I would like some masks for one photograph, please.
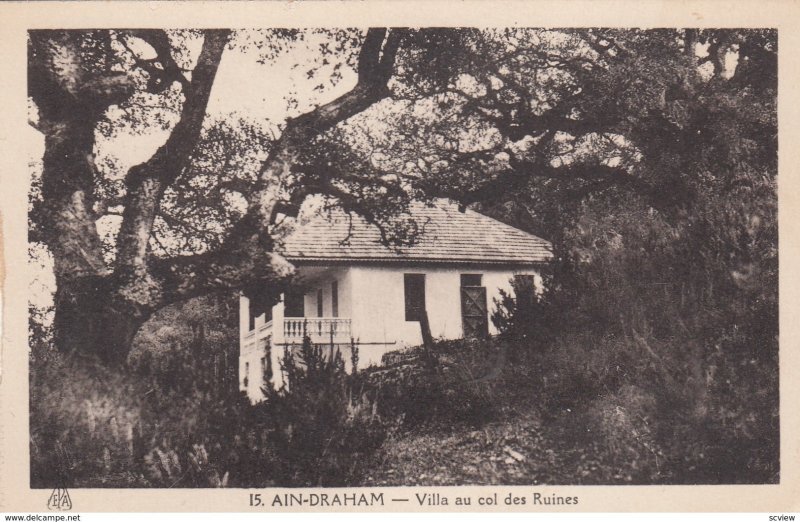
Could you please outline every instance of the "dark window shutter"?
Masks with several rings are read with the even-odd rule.
[[[482,274],[461,274],[461,287],[470,286],[482,286]]]
[[[339,310],[338,309],[338,281],[333,281],[331,285],[331,290],[332,312],[332,317],[338,317]]]
[[[425,311],[425,274],[404,274],[405,308],[405,321],[417,321],[421,320],[422,312]]]
[[[486,293],[486,288],[479,286],[461,286],[462,321],[464,337],[469,338],[482,338],[488,336],[488,319]]]
[[[515,275],[513,287],[516,298],[531,299],[535,293],[535,281],[533,275]]]

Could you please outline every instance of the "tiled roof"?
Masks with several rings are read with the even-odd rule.
[[[352,228],[350,217],[342,211],[333,211],[330,216],[319,216],[300,226],[285,239],[282,252],[290,261],[351,261],[390,262],[405,261],[443,263],[537,264],[551,259],[551,243],[542,239],[469,209],[462,213],[455,204],[442,200],[438,200],[431,205],[415,202],[411,204],[410,214],[423,231],[413,245],[399,248],[387,246],[381,243],[379,229],[357,216],[352,216]]]

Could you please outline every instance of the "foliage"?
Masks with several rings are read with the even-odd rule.
[[[539,324],[538,333],[554,340],[543,349],[529,350],[537,341],[524,343],[524,350],[536,355],[523,364],[531,369],[543,415],[557,423],[567,409],[585,416],[579,425],[593,426],[591,435],[615,441],[610,446],[621,459],[626,451],[635,452],[637,465],[650,462],[645,480],[710,483],[776,481],[778,467],[777,312],[777,274],[774,263],[775,217],[768,197],[739,199],[735,193],[729,193],[726,204],[709,200],[709,207],[676,226],[645,206],[608,209],[609,201],[587,202],[575,228],[566,233],[574,258],[567,276],[561,278],[559,299],[551,300],[549,314],[557,314],[560,320],[540,323],[535,316],[522,317],[525,308],[513,308],[509,315],[524,324]],[[620,449],[618,437],[631,432],[625,419],[643,419],[638,431],[647,434],[647,444],[631,439],[629,447]],[[588,441],[574,432],[578,445]],[[658,460],[659,476],[651,475]]]
[[[164,309],[142,330],[126,369],[110,371],[75,354],[65,355],[53,349],[50,339],[40,340],[33,350],[30,365],[30,390],[31,468],[32,486],[44,487],[59,483],[82,487],[217,487],[226,485],[230,479],[229,468],[220,458],[228,448],[228,429],[230,425],[247,425],[244,415],[250,404],[239,395],[232,354],[226,352],[234,332],[233,303],[230,296],[211,296]]]
[[[189,395],[197,393],[211,394],[222,398],[238,395],[238,335],[238,297],[229,293],[211,295],[176,304],[159,311],[140,332],[135,341],[133,350],[128,359],[128,368],[134,373],[148,379],[156,379],[162,388]]]
[[[245,396],[235,392],[221,393],[219,387],[202,379],[203,371],[190,363],[174,373],[174,364],[138,366],[138,373],[116,372],[72,360],[52,350],[48,357],[36,357],[31,364],[31,474],[33,487],[168,487],[339,486],[356,484],[371,464],[373,454],[394,428],[378,416],[374,404],[360,393],[359,379],[344,375],[341,355],[328,356],[326,349],[308,344],[295,356],[290,356],[284,366],[290,388],[270,392],[266,402],[253,406]],[[194,376],[198,383],[188,383]]]
[[[510,280],[511,291],[500,289],[499,298],[495,298],[491,319],[495,327],[507,337],[512,340],[516,341],[515,345],[526,346],[532,348],[546,346],[552,342],[554,331],[552,327],[553,322],[556,318],[553,313],[554,287],[552,277],[545,276],[542,282],[542,288],[537,288],[532,278],[523,278],[515,277]]]
[[[31,367],[31,487],[53,487],[58,484],[73,487],[218,487],[228,484],[227,469],[217,461],[222,444],[227,445],[228,426],[241,422],[241,413],[247,402],[236,398],[224,400],[205,394],[188,395],[163,388],[156,382],[143,380],[140,376],[108,371],[101,367],[91,368],[84,360],[78,363],[55,352],[50,358],[33,361]]]
[[[30,303],[28,305],[28,335],[28,341],[32,357],[38,356],[45,357],[49,349],[49,344],[52,340],[52,328],[47,316],[53,311],[50,309],[43,309]]]
[[[660,480],[709,483],[776,481],[778,470],[778,383],[776,138],[774,36],[771,32],[698,33],[697,38],[711,44],[707,63],[715,62],[711,71],[685,52],[686,43],[669,31],[597,31],[616,50],[592,76],[595,104],[589,108],[613,123],[617,110],[623,126],[615,126],[636,149],[632,156],[619,155],[617,161],[630,166],[628,179],[575,194],[568,185],[541,185],[506,205],[493,207],[501,214],[523,224],[534,215],[542,216],[557,247],[549,309],[503,325],[510,333],[517,322],[536,324],[543,317],[558,317],[539,325],[539,335],[555,340],[531,363],[541,370],[541,395],[545,412],[557,419],[566,409],[583,411],[586,424],[608,426],[629,418],[646,418],[649,442],[636,451],[638,463],[659,461]],[[734,40],[744,52],[735,71],[727,71],[715,53]],[[524,311],[505,298],[504,318]],[[649,412],[638,411],[647,403]]]
[[[501,342],[474,339],[472,340],[436,341],[431,349],[416,348],[406,360],[389,367],[373,369],[366,376],[370,391],[378,398],[378,411],[385,417],[401,420],[404,428],[410,430],[449,430],[458,426],[479,427],[498,417],[504,401],[497,401],[496,393],[505,393],[505,381],[497,378],[496,373],[505,368],[506,348]]]
[[[279,484],[297,486],[341,486],[355,484],[371,464],[371,455],[382,445],[391,428],[378,414],[375,402],[367,398],[359,376],[346,374],[341,352],[332,346],[313,345],[307,335],[296,353],[287,347],[281,366],[285,377],[285,386],[278,391],[268,387],[263,412],[273,423],[268,436],[268,443],[279,457],[275,463],[274,477]]]

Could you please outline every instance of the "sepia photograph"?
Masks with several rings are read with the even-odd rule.
[[[781,484],[778,297],[778,29],[768,28],[329,26],[259,27],[250,28],[130,27],[28,29],[27,38],[28,241],[28,373],[29,487],[62,503],[82,488],[364,488],[412,486],[771,485]],[[577,505],[579,497],[543,490],[526,499],[529,505]],[[435,493],[413,504],[440,505]],[[350,489],[370,502],[370,490]]]

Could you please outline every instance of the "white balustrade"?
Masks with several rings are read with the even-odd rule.
[[[248,354],[255,350],[259,342],[270,337],[278,344],[289,343],[300,343],[306,333],[314,343],[328,343],[332,340],[338,343],[349,342],[351,335],[351,319],[347,318],[321,317],[298,317],[296,318],[286,318],[282,321],[283,331],[275,331],[282,322],[270,321],[245,334],[241,340],[241,354]]]
[[[349,318],[301,317],[303,318],[284,318],[284,326],[283,335],[286,342],[301,341],[306,333],[313,341],[318,343],[330,341],[332,337],[336,341],[349,340],[351,333],[351,321]]]

